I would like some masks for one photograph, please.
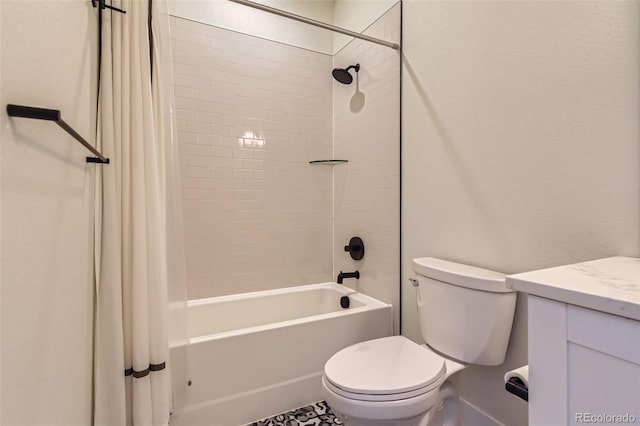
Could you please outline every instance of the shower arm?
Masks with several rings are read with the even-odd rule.
[[[364,40],[391,48],[395,50],[400,50],[400,44],[390,42],[372,37],[352,31],[332,25],[278,9],[248,0],[229,0],[229,1],[257,9],[301,22],[349,36]]]

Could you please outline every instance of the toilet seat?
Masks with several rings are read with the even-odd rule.
[[[444,380],[436,382],[433,386],[422,388],[407,392],[387,394],[373,394],[349,392],[345,391],[327,380],[326,375],[323,379],[323,384],[327,389],[340,396],[350,400],[368,402],[390,402],[408,400],[413,398],[420,397],[431,392],[435,391],[440,387]]]
[[[355,344],[340,351],[330,358],[325,365],[323,382],[327,388],[336,394],[348,399],[363,401],[396,401],[414,398],[438,389],[445,379],[446,367],[444,358],[402,336],[392,336]]]

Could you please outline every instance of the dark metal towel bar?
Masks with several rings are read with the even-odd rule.
[[[72,128],[61,118],[61,112],[57,110],[9,104],[7,106],[7,112],[9,116],[52,121],[57,124],[97,157],[87,157],[85,161],[92,163],[109,164],[109,159],[105,157],[98,151]]]
[[[102,9],[108,9],[125,14],[126,14],[126,11],[122,9],[106,4],[105,0],[92,0],[92,3],[94,8],[99,6],[101,10]]]

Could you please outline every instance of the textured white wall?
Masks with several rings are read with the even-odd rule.
[[[92,264],[93,171],[96,165],[85,163],[86,150],[53,123],[26,119],[9,119],[5,112],[5,104],[13,103],[61,109],[65,120],[86,138],[91,138],[95,130],[95,98],[97,21],[91,3],[83,0],[67,1],[1,1],[1,92],[0,97],[2,133],[1,156],[1,329],[2,411],[0,421],[3,425],[89,425],[91,420],[92,328],[93,281]]]
[[[513,2],[497,1],[429,2],[409,0],[404,3],[403,144],[403,334],[421,342],[416,314],[414,290],[406,279],[412,275],[410,259],[420,256],[434,256],[510,273],[614,255],[640,256],[638,85],[638,5],[637,1],[575,2]],[[458,389],[462,396],[507,425],[526,424],[526,405],[504,392],[501,377],[506,369],[526,362],[526,313],[520,300],[507,363],[499,368],[472,368],[462,374]]]
[[[239,293],[330,281],[332,277],[332,173],[330,167],[309,165],[309,161],[331,158],[332,151],[332,129],[331,56],[175,17],[172,32],[180,159],[183,192],[188,288],[189,299]]]
[[[169,13],[175,16],[231,30],[328,54],[333,54],[333,35],[331,31],[315,27],[225,0],[169,0]],[[320,21],[331,23],[333,15],[333,0],[259,0],[262,4]]]
[[[347,86],[333,81],[334,157],[338,159],[347,159],[349,163],[334,166],[334,280],[340,270],[347,272],[358,270],[362,274],[359,280],[349,279],[343,280],[345,285],[388,303],[394,305],[394,330],[399,333],[399,268],[400,124],[399,108],[400,104],[400,56],[398,51],[357,39],[351,42],[334,57],[334,66],[342,68],[358,63],[362,66],[353,83]],[[386,13],[367,30],[365,34],[399,43],[400,36],[400,5],[398,4]],[[361,236],[365,245],[365,257],[356,262],[343,250],[353,236]]]

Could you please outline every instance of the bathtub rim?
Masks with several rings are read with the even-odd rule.
[[[335,290],[344,295],[348,295],[359,292],[334,282],[322,282],[324,283],[307,284],[295,286],[251,292],[204,298],[188,300],[187,302],[187,306],[198,306],[213,303],[219,303],[244,299],[251,299],[287,293],[297,293],[315,289],[322,289],[322,288]]]
[[[352,315],[371,310],[392,307],[392,304],[386,303],[345,286],[334,282],[326,282],[322,283],[310,284],[254,292],[244,293],[191,300],[169,304],[169,309],[186,309],[199,306],[248,299],[252,299],[281,294],[302,292],[317,289],[329,289],[335,291],[341,296],[349,296],[363,303],[362,307],[344,309],[327,313],[271,323],[250,327],[199,336],[183,338],[169,344],[170,349],[243,335],[263,332],[269,330],[333,318],[340,316]]]

